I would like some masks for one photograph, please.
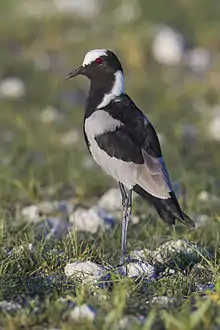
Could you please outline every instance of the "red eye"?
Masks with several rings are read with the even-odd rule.
[[[95,60],[96,64],[101,65],[103,63],[103,59],[102,58],[98,58]]]

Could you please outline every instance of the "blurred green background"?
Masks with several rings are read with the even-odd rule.
[[[168,0],[164,1],[146,0],[127,1],[89,0],[0,0],[0,42],[1,46],[0,59],[0,188],[1,206],[4,210],[19,201],[27,202],[51,198],[68,198],[75,195],[82,199],[93,196],[99,196],[109,187],[116,184],[94,164],[86,148],[82,132],[84,105],[90,83],[84,77],[65,82],[64,77],[70,70],[81,63],[86,52],[95,48],[106,48],[115,51],[123,64],[125,75],[125,90],[135,102],[145,113],[158,131],[166,161],[173,180],[185,185],[189,200],[191,205],[200,191],[205,190],[218,195],[220,188],[220,102],[219,98],[220,80],[220,44],[219,40],[220,20],[220,3],[216,0]]]

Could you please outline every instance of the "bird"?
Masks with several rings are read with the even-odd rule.
[[[153,205],[161,219],[173,227],[178,220],[189,227],[195,227],[194,221],[183,212],[175,195],[162,153],[161,148],[157,134],[153,126],[146,116],[136,105],[128,95],[124,92],[124,74],[122,66],[118,58],[114,52],[106,49],[94,49],[86,53],[82,64],[77,68],[72,70],[65,78],[68,79],[81,75],[87,77],[90,81],[90,86],[88,95],[85,106],[83,129],[85,141],[88,147],[90,153],[97,164],[106,172],[118,182],[122,198],[122,206],[123,210],[122,219],[120,265],[125,264],[128,224],[132,214],[132,191],[136,192],[140,196]]]

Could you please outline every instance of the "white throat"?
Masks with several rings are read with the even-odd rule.
[[[121,70],[119,70],[115,72],[114,77],[115,75],[115,80],[112,88],[110,92],[104,95],[104,96],[101,102],[97,107],[99,110],[107,105],[114,99],[123,93],[124,93],[124,78],[123,74]]]

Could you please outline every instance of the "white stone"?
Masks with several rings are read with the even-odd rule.
[[[133,259],[136,260],[140,262],[146,261],[152,256],[153,252],[147,249],[143,249],[141,250],[135,250],[131,252],[129,257],[131,258],[129,259]]]
[[[65,133],[61,136],[61,141],[62,145],[69,147],[70,145],[70,147],[74,145],[79,141],[80,135],[78,131],[76,130],[71,130]]]
[[[40,219],[39,212],[39,207],[36,205],[29,205],[31,206],[24,207],[21,211],[21,215],[28,221],[35,222],[39,220]]]
[[[177,239],[179,240],[172,240],[163,244],[153,252],[154,259],[158,262],[160,263],[164,263],[168,262],[178,255],[184,254],[189,257],[193,260],[197,260],[201,252],[199,248],[197,246],[190,243],[185,240]]]
[[[151,303],[155,303],[161,306],[165,306],[172,305],[176,302],[176,298],[174,297],[160,296],[156,296],[152,298]]]
[[[209,68],[211,62],[211,58],[210,53],[205,49],[201,48],[197,48],[187,53],[187,63],[190,68],[194,71],[199,73],[205,71]]]
[[[116,8],[115,13],[116,17],[120,22],[127,23],[134,21],[140,16],[141,11],[140,6],[138,2],[130,1],[130,3],[124,1],[121,5]]]
[[[210,217],[208,215],[204,214],[195,214],[193,217],[193,218],[195,222],[195,227],[197,228],[202,227],[207,225],[210,220]]]
[[[38,204],[39,211],[43,213],[45,215],[47,215],[53,213],[55,208],[54,207],[53,203],[52,203],[48,201],[43,201]]]
[[[75,321],[85,320],[89,321],[93,321],[95,318],[96,314],[94,310],[89,306],[85,304],[84,304],[80,306],[76,306],[70,313],[70,318]]]
[[[11,312],[21,309],[21,305],[17,303],[4,300],[0,301],[0,309],[1,309],[7,312]]]
[[[207,191],[201,191],[198,195],[197,197],[199,201],[205,202],[203,201],[207,202],[209,199],[210,195]]]
[[[25,95],[26,93],[26,89],[24,84],[19,78],[15,77],[8,77],[10,78],[6,78],[0,82],[0,97],[4,98],[15,99],[19,98]]]
[[[49,124],[59,120],[60,118],[60,116],[58,112],[54,107],[50,106],[47,107],[41,112],[40,117],[41,122],[45,124]]]
[[[152,53],[156,61],[161,64],[168,65],[178,65],[182,58],[184,50],[184,41],[182,35],[170,27],[168,26],[163,26],[158,29],[155,36],[154,37],[152,45]]]
[[[220,115],[216,116],[214,116],[208,124],[208,131],[209,135],[213,140],[220,141]]]
[[[103,266],[94,263],[90,261],[86,261],[84,262],[79,262],[69,263],[65,266],[64,271],[67,277],[74,277],[80,279],[84,284],[94,282],[104,275],[106,271]]]
[[[153,277],[155,273],[155,269],[152,265],[141,262],[133,262],[128,264],[127,265],[127,276],[131,278],[136,277],[145,276],[143,277],[151,278]]]
[[[82,160],[82,166],[86,169],[90,169],[90,168],[94,167],[95,163],[92,157],[90,156],[85,156]]]
[[[97,15],[99,11],[99,4],[97,0],[53,0],[54,3],[56,8],[60,11],[66,13],[73,13],[73,12],[81,16],[86,17],[93,17]]]
[[[98,232],[100,230],[104,231],[105,230],[105,226],[103,218],[99,216],[97,209],[95,206],[89,209],[79,208],[78,208],[70,215],[69,220],[73,225],[74,230],[87,232],[94,233]]]
[[[100,198],[100,199],[98,203],[99,206],[104,209],[108,211],[111,211],[116,212],[120,210],[121,212],[122,206],[121,193],[119,189],[117,188],[113,188],[109,190]]]

